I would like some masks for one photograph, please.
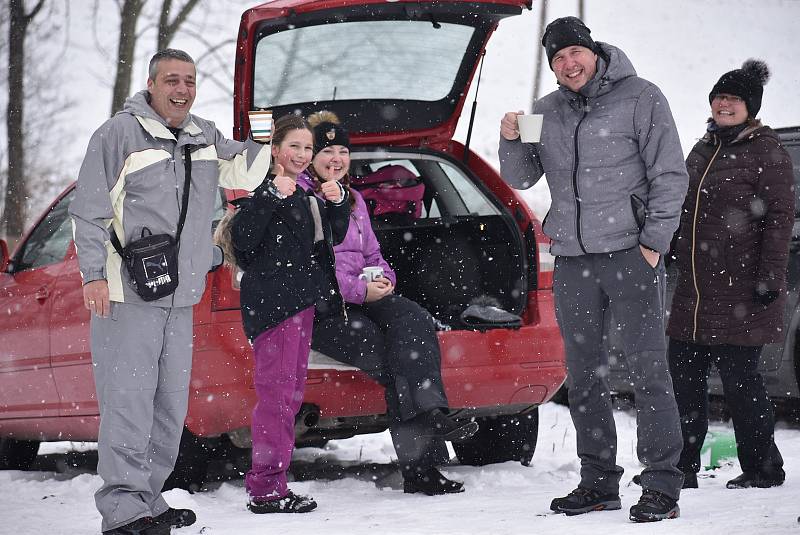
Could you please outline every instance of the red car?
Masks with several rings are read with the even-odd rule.
[[[235,138],[247,136],[246,112],[251,109],[272,109],[275,116],[297,111],[306,114],[323,109],[335,111],[351,131],[353,171],[365,175],[389,164],[403,166],[421,179],[425,187],[420,217],[404,222],[375,220],[374,225],[385,256],[398,274],[398,291],[421,304],[452,330],[439,332],[444,380],[450,403],[457,418],[476,417],[482,429],[470,442],[454,445],[461,462],[475,464],[516,459],[529,463],[536,444],[537,406],[549,400],[565,379],[563,346],[555,320],[549,245],[530,209],[484,160],[452,138],[469,87],[489,37],[503,17],[519,14],[527,3],[521,0],[461,1],[278,0],[248,10],[242,15],[236,59],[234,102]],[[80,279],[67,209],[73,193],[72,186],[56,200],[9,257],[6,243],[0,241],[0,467],[25,469],[35,457],[39,441],[96,440],[99,420],[88,341],[89,313],[83,308]],[[224,268],[209,275],[205,294],[194,310],[195,338],[190,400],[180,466],[193,468],[194,483],[202,479],[206,447],[228,441],[239,447],[248,446],[250,413],[255,401],[250,347],[242,331],[236,275]],[[298,444],[320,444],[327,440],[383,430],[387,426],[382,388],[363,373],[312,353],[303,408],[297,420]],[[461,312],[476,298],[488,298],[523,319],[520,329],[467,326],[460,319]]]

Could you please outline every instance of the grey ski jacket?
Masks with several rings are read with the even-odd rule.
[[[212,219],[219,186],[234,189],[254,190],[268,173],[270,162],[270,146],[251,141],[241,142],[226,139],[212,122],[188,114],[177,140],[148,103],[149,94],[145,89],[128,99],[123,110],[104,123],[92,136],[78,177],[76,193],[69,210],[73,220],[73,230],[83,282],[107,279],[111,301],[167,307],[191,306],[199,302],[205,288],[206,276],[212,262]],[[192,163],[190,193],[185,225],[180,237],[179,266],[179,286],[173,295],[147,303],[137,295],[128,282],[128,274],[109,238],[112,225],[123,246],[140,237],[144,226],[154,234],[167,233],[175,237],[179,218],[185,174],[182,149],[189,144]]]
[[[540,143],[532,144],[500,138],[499,155],[502,178],[514,188],[529,188],[545,173],[553,202],[543,224],[543,230],[552,240],[552,255],[572,256],[629,249],[639,244],[665,254],[679,222],[680,211],[688,186],[688,176],[676,128],[666,98],[655,85],[637,76],[633,66],[623,52],[614,46],[597,42],[604,54],[598,54],[597,75],[576,94],[563,86],[538,101],[532,113],[544,114]]]

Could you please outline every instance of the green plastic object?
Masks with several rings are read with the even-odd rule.
[[[723,462],[737,458],[737,454],[736,441],[733,433],[725,432],[710,432],[709,430],[701,450],[701,462],[706,470],[720,468]]]

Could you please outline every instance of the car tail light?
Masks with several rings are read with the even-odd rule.
[[[539,272],[538,274],[539,282],[538,288],[552,288],[555,257],[550,252],[550,242],[541,243],[537,243]]]

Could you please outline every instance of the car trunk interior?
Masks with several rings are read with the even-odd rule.
[[[396,217],[392,214],[375,215],[371,220],[384,257],[397,273],[397,292],[419,303],[441,321],[455,328],[461,327],[459,316],[467,306],[477,300],[517,314],[522,314],[527,292],[536,281],[529,282],[526,277],[524,246],[512,217],[471,173],[457,161],[443,158],[441,154],[411,153],[375,152],[354,152],[351,168],[354,176],[366,176],[385,166],[403,166],[424,183],[423,207],[419,216]]]

